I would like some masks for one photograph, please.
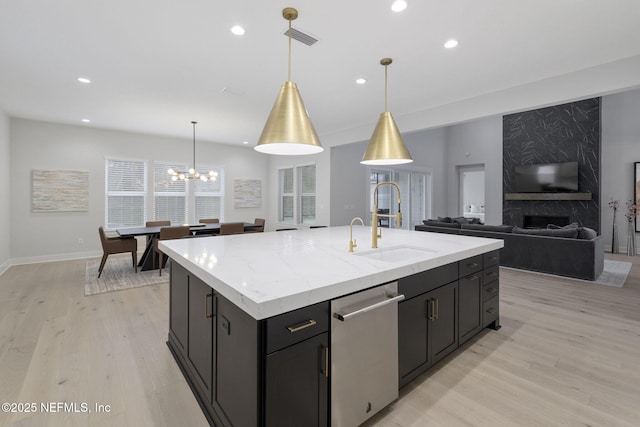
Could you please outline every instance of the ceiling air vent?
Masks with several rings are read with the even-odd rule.
[[[319,40],[315,38],[298,30],[292,27],[291,32],[291,38],[300,42],[306,45],[310,46],[317,42]],[[288,37],[289,35],[289,30],[285,31],[284,35]]]

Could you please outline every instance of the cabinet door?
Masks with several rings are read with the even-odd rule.
[[[270,427],[327,426],[328,402],[328,334],[326,332],[268,355],[266,359],[266,393],[265,426]]]
[[[171,266],[170,295],[170,311],[169,326],[172,337],[171,341],[175,349],[180,352],[183,357],[186,357],[187,353],[188,327],[188,273],[183,267],[172,261]]]
[[[191,369],[194,374],[194,378],[208,401],[210,401],[212,396],[213,340],[213,289],[195,276],[190,275],[189,278],[188,343],[188,359]]]
[[[458,310],[459,332],[459,344],[462,344],[476,334],[482,327],[482,295],[481,276],[478,274],[473,274],[459,279],[459,293]]]
[[[427,294],[433,303],[431,306],[433,319],[428,323],[429,327],[429,338],[431,362],[434,363],[449,353],[457,348],[458,344],[457,336],[458,332],[456,311],[457,305],[458,282],[456,281],[432,291]]]
[[[258,426],[258,391],[259,366],[257,346],[259,341],[258,322],[240,308],[217,293],[216,298],[215,356],[215,389],[212,403],[217,412],[225,415],[229,425],[238,426]]]
[[[403,301],[398,304],[398,317],[399,371],[400,381],[403,386],[405,382],[404,378],[413,371],[429,362],[428,344],[427,303],[427,295],[425,294]]]

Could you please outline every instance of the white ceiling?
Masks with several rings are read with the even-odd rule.
[[[295,6],[301,15],[292,26],[319,39],[311,48],[294,40],[292,80],[296,83],[320,137],[373,127],[384,106],[384,69],[378,61],[388,55],[395,60],[389,68],[389,107],[403,132],[403,119],[410,131],[419,127],[409,119],[420,112],[430,112],[519,88],[531,88],[520,93],[534,98],[541,82],[608,64],[640,59],[640,0],[411,0],[403,13],[390,12],[391,0],[235,0],[231,1],[199,0],[2,0],[0,7],[0,109],[11,116],[103,128],[191,138],[191,120],[198,121],[198,139],[234,144],[247,140],[254,146],[282,83],[287,79],[287,23],[280,14],[284,6]],[[602,89],[595,80],[582,82],[588,96]],[[245,27],[247,33],[239,38],[228,30],[237,23]],[[450,51],[442,46],[448,38],[458,38],[460,45]],[[88,86],[75,81],[80,75],[93,80]],[[626,86],[640,85],[640,76],[624,82]],[[368,77],[367,85],[355,85],[356,77]],[[474,116],[470,115],[444,119],[441,124]],[[594,73],[593,79],[614,79]],[[83,118],[92,119],[90,124],[80,123]]]

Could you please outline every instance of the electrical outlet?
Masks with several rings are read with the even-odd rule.
[[[78,244],[84,244],[84,240],[81,236],[79,239],[78,237]]]

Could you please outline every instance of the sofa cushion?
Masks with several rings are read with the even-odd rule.
[[[482,231],[498,232],[511,233],[514,226],[508,225],[495,225],[473,224],[462,224],[461,228],[464,229]]]
[[[594,230],[590,228],[586,227],[580,227],[578,230],[578,234],[577,238],[580,239],[592,240],[596,238],[598,233]]]
[[[440,222],[451,223],[453,222],[451,217],[438,217],[436,221]],[[429,221],[434,221],[430,219]]]
[[[518,227],[514,227],[511,233],[517,234],[521,234],[534,235],[555,237],[570,238],[576,238],[578,234],[578,228],[570,228],[548,229],[526,229]]]
[[[553,224],[549,224],[547,225],[547,229],[579,229],[580,227],[577,221],[564,226],[560,226]]]
[[[448,222],[444,222],[428,219],[430,220],[423,220],[423,224],[426,226],[430,226],[448,228],[454,228],[458,229],[462,226],[458,223]]]

